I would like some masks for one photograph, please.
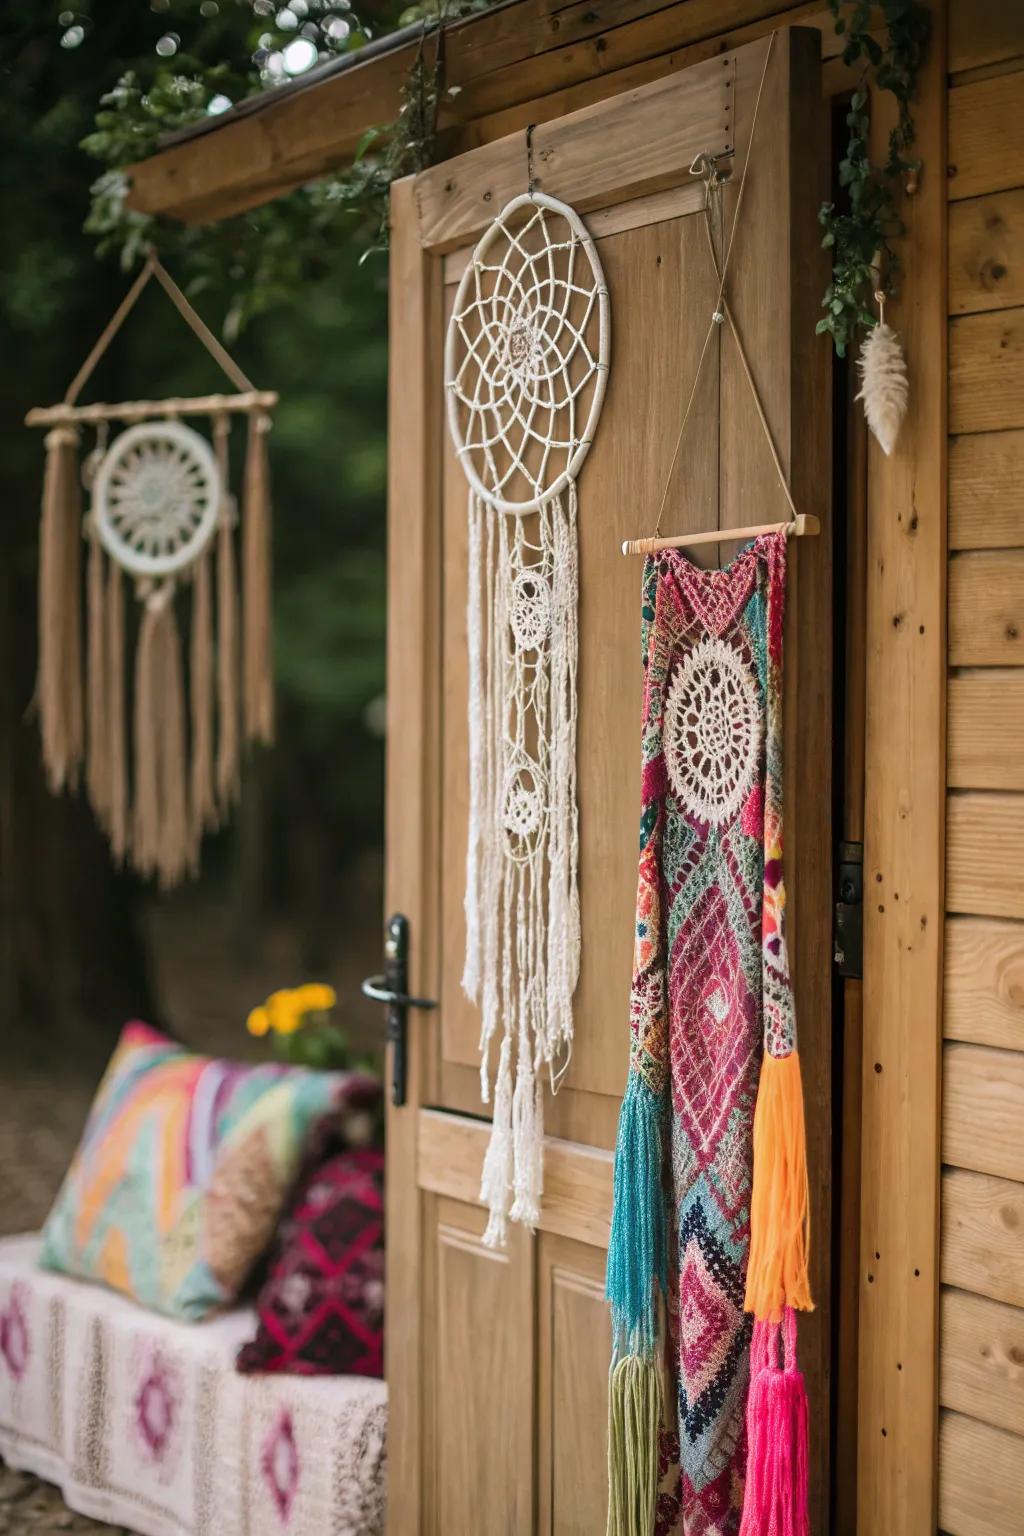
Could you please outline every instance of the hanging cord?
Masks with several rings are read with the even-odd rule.
[[[752,373],[743,344],[727,300],[722,296],[719,301],[724,312],[722,317],[727,319],[734,339],[741,364],[783,490],[791,510],[794,523],[798,516],[797,510]],[[709,200],[711,189],[709,185],[709,197],[705,204],[705,223],[711,260],[718,274],[718,263],[711,229]]]
[[[715,304],[701,350],[670,464],[654,530],[654,538],[658,537],[685,431],[692,411],[703,366],[715,329],[727,320],[737,345],[742,367],[754,398],[758,416],[768,441],[773,460],[795,520],[797,513],[734,320],[725,298],[727,276],[741,214],[748,174],[752,158],[759,113],[767,73],[777,35],[774,31],[769,38],[756,95],[746,156],[740,180],[736,206],[722,264],[719,270],[711,226],[711,198],[713,192],[720,192],[721,179],[713,158],[706,154],[698,155],[691,166],[691,174],[705,174],[705,223],[713,265],[718,282],[718,291]]]
[[[154,276],[193,332],[234,385],[241,391],[253,391],[255,386],[218,340],[193,307],[181,289],[160,262],[155,252],[150,249],[143,267],[72,381],[62,403],[69,407],[73,405],[150,280]]]

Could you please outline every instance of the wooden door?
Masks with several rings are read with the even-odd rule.
[[[390,1111],[388,1150],[389,1533],[596,1533],[604,1530],[606,1385],[610,1338],[603,1288],[616,1118],[626,1075],[639,797],[639,561],[621,557],[620,541],[651,530],[716,291],[702,212],[705,188],[689,169],[701,151],[733,166],[725,217],[731,217],[767,44],[765,39],[591,107],[486,145],[396,185],[392,192],[387,904],[410,918],[412,990],[438,999],[437,1011],[411,1018],[408,1103]],[[476,1013],[460,992],[464,937],[462,905],[467,822],[466,485],[446,436],[442,391],[443,325],[473,243],[507,200],[526,189],[530,167],[537,187],[576,206],[596,239],[612,299],[610,386],[595,443],[580,478],[579,705],[578,750],[583,948],[573,1065],[563,1090],[547,1104],[543,1216],[535,1237],[515,1227],[503,1253],[483,1247],[484,1213],[476,1198],[488,1128],[479,1099]],[[830,603],[828,346],[813,334],[823,279],[816,220],[827,149],[816,32],[794,30],[778,35],[765,82],[758,141],[730,274],[730,299],[798,505],[822,516],[825,532],[795,552],[788,624],[788,842],[794,963],[809,1107],[819,1310],[803,1335],[817,1425],[828,1423],[830,849]],[[673,531],[782,519],[788,514],[730,336],[716,334],[665,519]],[[817,1432],[815,1460],[816,1507],[827,1484],[827,1435]]]

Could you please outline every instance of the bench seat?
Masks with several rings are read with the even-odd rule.
[[[14,1469],[29,1471],[59,1486],[68,1505],[80,1513],[149,1536],[376,1536],[384,1530],[384,1480],[387,1403],[385,1383],[361,1377],[242,1376],[233,1369],[236,1350],[255,1330],[255,1313],[242,1308],[199,1324],[184,1324],[149,1312],[110,1291],[37,1269],[38,1237],[0,1238],[0,1456]]]

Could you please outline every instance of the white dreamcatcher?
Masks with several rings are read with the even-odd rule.
[[[89,801],[110,842],[113,857],[169,888],[197,869],[202,835],[225,821],[239,793],[242,746],[273,739],[273,710],[270,619],[270,492],[267,436],[276,394],[257,390],[212,334],[152,253],[59,404],[30,411],[28,423],[48,427],[40,542],[38,706],[44,768],[52,791],[77,787],[83,769]],[[238,392],[158,401],[78,405],[79,393],[153,276]],[[249,422],[242,493],[237,502],[229,488],[230,421],[239,414]],[[83,535],[88,549],[84,626],[80,564]],[[209,418],[211,442],[179,418]],[[125,587],[139,602],[138,625],[127,622]],[[185,613],[190,626],[187,656],[183,656],[177,623]],[[82,435],[95,430],[95,444],[79,465]],[[88,511],[81,513],[82,484],[89,492]]]
[[[576,797],[577,521],[576,477],[593,440],[607,384],[610,337],[609,296],[595,245],[574,209],[533,190],[511,201],[482,237],[462,278],[446,336],[445,379],[450,431],[469,486],[469,663],[470,815],[465,902],[467,938],[463,988],[481,1010],[481,1091],[485,1103],[491,1096],[491,1044],[500,1032],[491,1135],[480,1192],[491,1213],[484,1241],[503,1246],[508,1218],[535,1227],[542,1193],[543,1078],[557,1088],[569,1061],[573,1033],[572,1000],[579,972],[578,826]]]

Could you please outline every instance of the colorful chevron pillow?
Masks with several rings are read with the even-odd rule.
[[[330,1126],[346,1136],[346,1122],[367,1124],[364,1109],[379,1096],[379,1084],[362,1074],[320,1072],[278,1064],[251,1066],[194,1055],[147,1024],[126,1024],[99,1088],[78,1149],[43,1232],[42,1266],[105,1284],[158,1311],[194,1321],[233,1301],[271,1237],[312,1136]]]

